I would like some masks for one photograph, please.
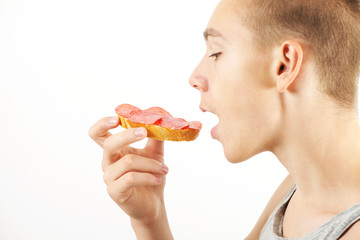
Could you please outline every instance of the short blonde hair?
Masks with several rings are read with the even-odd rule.
[[[358,80],[360,68],[360,0],[245,0],[245,7],[240,7],[242,20],[249,29],[253,33],[255,42],[262,48],[271,47],[293,37],[304,40],[314,53],[315,57],[317,73],[319,78],[319,87],[320,91],[327,94],[346,107],[352,106],[357,101],[357,94]]]

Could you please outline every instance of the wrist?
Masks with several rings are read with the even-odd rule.
[[[144,221],[131,218],[131,224],[134,231],[138,240],[173,240],[173,238],[167,217],[167,215],[164,207],[163,209],[157,218],[153,220],[149,221]]]

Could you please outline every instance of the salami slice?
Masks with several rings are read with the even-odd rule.
[[[165,110],[159,107],[154,107],[144,110],[138,108],[129,104],[120,104],[115,110],[117,114],[133,122],[148,125],[158,125],[158,126],[176,130],[186,129],[190,129],[201,130],[201,123],[195,121],[191,122],[187,122],[187,121],[181,118],[175,118],[169,113]]]
[[[159,122],[159,126],[166,127],[172,129],[183,129],[188,128],[190,124],[185,120],[180,118],[167,117],[163,117],[160,123]]]
[[[117,107],[116,108],[115,110],[117,114],[126,118],[128,118],[131,114],[132,112],[137,111],[142,111],[142,110],[136,107],[129,104],[122,104]]]
[[[189,128],[194,129],[199,129],[199,131],[202,127],[202,124],[200,122],[196,121],[193,121],[189,122]]]
[[[172,117],[172,115],[170,113],[163,109],[159,107],[152,107],[143,111],[148,112],[149,112],[163,116]]]
[[[154,124],[158,125],[158,122],[161,122],[161,119],[164,118],[160,115],[140,110],[138,111],[132,111],[129,116],[128,119],[133,122],[145,124],[147,125]]]

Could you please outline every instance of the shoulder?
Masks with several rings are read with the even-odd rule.
[[[256,224],[249,235],[248,235],[246,239],[248,240],[259,239],[260,234],[263,227],[266,223],[271,214],[278,205],[286,196],[290,191],[294,185],[295,184],[293,180],[290,175],[288,175],[279,186],[270,199],[258,220]]]
[[[360,235],[360,220],[359,220],[353,224],[339,239],[342,240],[358,240]]]

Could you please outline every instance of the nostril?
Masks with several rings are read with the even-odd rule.
[[[192,87],[202,92],[206,92],[208,89],[208,83],[206,78],[201,76],[198,76],[191,78],[189,82]]]

